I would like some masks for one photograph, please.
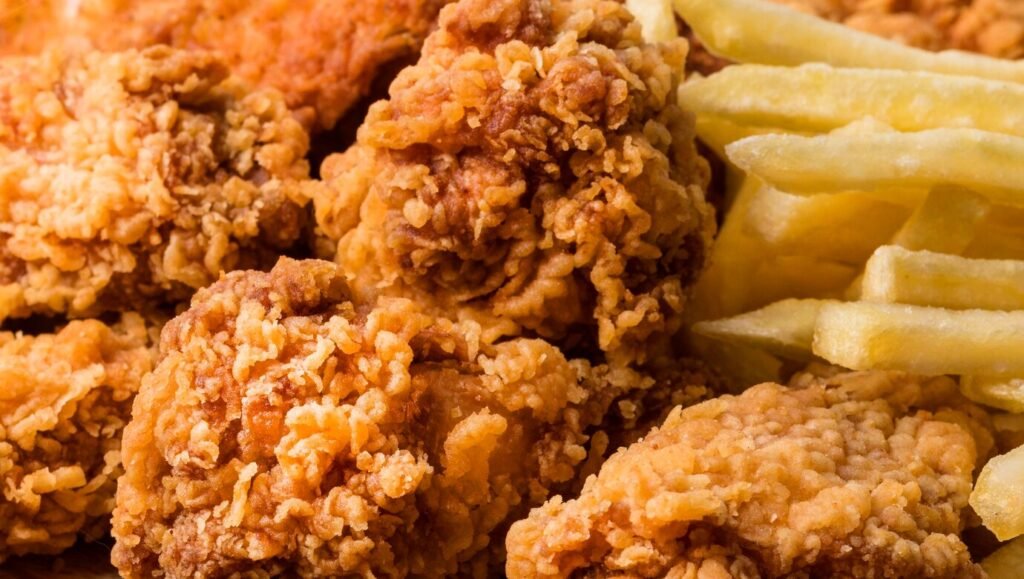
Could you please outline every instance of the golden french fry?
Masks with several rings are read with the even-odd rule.
[[[1008,377],[986,376],[960,376],[960,388],[963,394],[975,402],[1010,412],[1020,413],[1024,411],[1024,379]]]
[[[713,115],[741,125],[776,127],[788,131],[829,131],[866,117],[872,117],[900,131],[917,131],[939,128],[972,128],[1024,137],[1024,85],[995,81],[922,72],[836,68],[815,63],[792,68],[757,65],[733,65],[707,78],[693,79],[679,87],[680,103],[700,116]]]
[[[727,145],[734,142],[751,136],[771,133],[778,130],[770,127],[751,127],[738,124],[712,116],[699,116],[696,121],[696,130],[698,138],[708,146],[723,159],[727,159],[725,151]]]
[[[956,51],[934,53],[904,45],[762,0],[675,0],[676,10],[706,47],[715,54],[738,62],[792,66],[812,62],[822,62],[841,67],[862,67],[928,71],[1018,82],[1024,82],[1024,64]]]
[[[627,8],[641,25],[644,39],[649,42],[663,42],[674,39],[678,36],[671,0],[626,0],[625,4]]]
[[[981,561],[981,566],[991,579],[1019,579],[1024,568],[1024,538],[1018,538],[1003,546]]]
[[[702,360],[716,369],[730,391],[738,393],[751,386],[766,382],[778,382],[783,379],[783,364],[778,358],[762,350],[738,343],[724,342],[695,335],[690,337],[691,351]]]
[[[845,263],[862,264],[876,248],[892,239],[911,213],[905,207],[881,201],[862,193],[841,193],[809,196],[791,195],[766,186],[762,188],[752,197],[745,216],[747,229],[750,233],[763,240],[778,253],[826,258]]]
[[[722,341],[747,345],[761,349],[775,355],[794,360],[812,360],[811,347],[816,321],[821,307],[828,303],[834,303],[827,300],[803,299],[786,299],[753,311],[728,318],[694,324],[691,330],[696,334]]]
[[[753,136],[734,142],[726,147],[728,158],[738,167],[758,177],[768,184],[791,193],[823,193],[847,191],[883,191],[895,198],[944,184],[958,184],[969,188],[996,203],[1024,206],[1024,138],[970,129],[944,128],[911,133],[889,132],[836,132],[826,135],[807,137],[784,134],[769,134]]]
[[[962,254],[969,246],[974,238],[977,227],[987,216],[991,205],[986,199],[966,189],[950,186],[939,186],[932,190],[921,205],[914,212],[893,239],[893,243],[912,250],[927,250],[952,254]]]
[[[927,375],[950,374],[973,375],[1024,375],[1024,316],[1024,312],[998,312],[979,310],[950,310],[917,306],[859,302],[855,303],[826,304],[820,311],[813,341],[813,353],[835,364],[856,370],[899,370]]]
[[[982,519],[985,525],[1001,540],[1008,540],[1024,533],[1024,492],[1020,492],[1024,484],[1024,446],[992,459],[982,469],[970,498],[970,504]]]
[[[956,309],[1016,310],[1024,308],[1024,261],[972,259],[926,251],[912,251],[896,246],[883,246],[878,249],[867,262],[862,287],[862,300],[869,301],[940,307]]]

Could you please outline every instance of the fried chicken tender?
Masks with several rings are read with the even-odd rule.
[[[158,367],[145,379],[123,441],[126,474],[120,479],[114,521],[114,563],[125,577],[147,577],[159,569],[169,577],[224,577],[237,573],[293,573],[304,576],[484,574],[501,549],[506,524],[543,502],[553,486],[570,481],[588,456],[589,433],[623,391],[652,386],[653,381],[631,371],[569,360],[555,347],[539,339],[514,338],[492,345],[480,339],[484,330],[477,322],[434,317],[410,299],[385,297],[366,303],[353,297],[338,266],[327,261],[282,259],[270,273],[234,272],[196,295],[191,308],[164,327]]]
[[[306,217],[304,206],[310,198],[306,153],[309,138],[276,92],[252,91],[227,77],[227,69],[212,56],[157,47],[140,52],[93,53],[66,60],[53,56],[0,58],[0,319],[38,312],[88,316],[100,311],[142,309],[157,303],[187,299],[195,289],[215,281],[222,271],[245,267],[270,267],[278,254],[299,239]]]
[[[579,351],[603,351],[614,361],[642,362],[659,352],[656,342],[677,332],[688,286],[701,269],[714,229],[713,212],[703,197],[710,170],[695,148],[694,119],[675,104],[675,87],[681,78],[688,45],[682,39],[658,46],[643,43],[639,26],[621,3],[607,0],[463,0],[442,10],[438,30],[427,39],[419,63],[402,71],[390,88],[390,99],[372,106],[353,149],[326,159],[321,172],[330,185],[314,200],[324,256],[335,254],[358,296],[405,295],[449,312],[468,306],[494,316],[514,333],[525,331]]]
[[[84,0],[40,0],[36,2],[14,1],[5,18],[0,7],[0,22],[9,33],[0,33],[0,54],[26,54],[47,46],[59,46],[70,52],[86,46],[105,51],[141,49],[160,44],[213,51],[226,61],[233,73],[250,82],[282,91],[288,103],[310,127],[328,129],[357,101],[367,93],[377,73],[388,63],[414,56],[435,21],[439,9],[450,0]]]
[[[121,433],[130,416],[131,402],[144,374],[153,368],[156,351],[145,321],[138,314],[125,314],[119,323],[109,326],[95,320],[73,321],[58,332],[33,337],[7,332],[0,333],[0,500],[0,561],[13,554],[40,553],[55,554],[70,546],[80,536],[95,539],[106,533],[114,500],[116,480],[122,471],[119,452]]]
[[[991,451],[992,439],[985,413],[960,398],[954,382],[947,378],[921,379],[900,373],[845,373],[825,378],[797,375],[791,388],[763,383],[738,396],[726,396],[673,412],[659,430],[607,460],[599,475],[589,479],[577,500],[556,498],[513,525],[507,539],[509,577],[837,577],[984,577],[958,536],[964,526],[973,472]]]
[[[983,53],[991,56],[1015,59],[1024,57],[1024,3],[1012,0],[772,0],[861,30],[930,50],[958,49]]]

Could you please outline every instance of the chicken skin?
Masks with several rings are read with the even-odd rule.
[[[992,450],[992,437],[985,414],[960,398],[955,383],[948,378],[918,379],[901,373],[844,373],[822,378],[799,374],[790,388],[764,383],[738,396],[726,396],[673,412],[660,429],[609,459],[596,477],[590,477],[578,499],[564,501],[557,497],[512,526],[507,539],[509,577],[698,577],[702,578],[805,577],[983,577],[958,535],[964,526],[973,472]]]
[[[438,30],[427,39],[419,63],[402,71],[390,87],[390,98],[372,106],[352,149],[326,159],[321,172],[329,186],[315,200],[321,256],[334,256],[362,300],[378,295],[405,295],[447,312],[471,309],[490,317],[494,333],[538,335],[572,351],[595,352],[616,363],[646,362],[660,355],[662,345],[678,330],[688,287],[702,267],[714,229],[713,213],[704,196],[710,170],[695,148],[693,117],[675,105],[675,87],[682,77],[687,46],[683,39],[660,45],[644,44],[638,24],[620,3],[607,0],[463,0],[442,10]]]
[[[125,577],[148,577],[159,568],[168,577],[225,577],[237,573],[290,573],[302,576],[439,576],[457,573],[482,576],[497,561],[507,523],[544,501],[553,487],[570,481],[588,456],[589,434],[621,392],[652,385],[638,374],[566,359],[557,348],[539,339],[516,338],[488,345],[477,322],[434,317],[410,299],[386,297],[363,303],[349,290],[340,268],[328,261],[284,259],[271,272],[234,272],[196,295],[191,308],[163,328],[158,367],[144,380],[122,448],[126,471],[119,484],[113,531],[116,542],[112,560]]]
[[[233,73],[251,83],[281,90],[288,104],[310,128],[330,129],[349,108],[366,94],[379,71],[389,63],[415,55],[443,5],[451,0],[124,0],[42,0],[34,3],[15,0],[5,15],[0,8],[0,54],[29,54],[51,46],[71,52],[90,48],[105,51],[119,51],[167,44],[177,48],[212,51],[227,63]]]
[[[0,493],[0,562],[8,556],[35,553],[55,554],[70,546],[79,536],[94,539],[104,535],[109,526],[109,514],[113,508],[116,480],[122,471],[119,452],[121,433],[130,416],[131,402],[140,385],[142,376],[153,367],[156,348],[148,325],[138,314],[125,314],[119,323],[109,326],[95,320],[73,321],[58,332],[31,337],[9,332],[0,333]]]
[[[306,218],[304,206],[310,197],[306,153],[309,138],[276,93],[253,91],[227,77],[227,69],[212,56],[157,47],[140,52],[92,53],[68,59],[53,56],[0,58],[0,318],[38,313],[86,317],[101,311],[147,309],[156,304],[188,299],[194,290],[216,280],[222,271],[245,267],[268,267],[300,237]]]

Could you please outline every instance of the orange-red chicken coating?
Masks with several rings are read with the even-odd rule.
[[[307,136],[276,93],[252,91],[227,77],[226,67],[209,55],[158,47],[139,52],[91,53],[67,59],[52,56],[0,58],[0,318],[34,313],[66,313],[79,318],[107,310],[149,309],[156,303],[187,299],[195,289],[216,280],[222,271],[244,267],[271,266],[279,253],[293,244],[302,233],[308,192]]]
[[[353,297],[340,270],[331,262],[282,260],[270,273],[236,272],[197,294],[190,309],[164,327],[158,367],[144,381],[123,440],[126,474],[120,479],[114,521],[114,563],[126,577],[147,577],[159,567],[169,577],[218,577],[247,572],[282,572],[312,575],[438,576],[452,573],[484,574],[501,548],[507,523],[546,499],[552,486],[569,482],[588,456],[589,434],[621,392],[653,385],[638,374],[568,359],[543,340],[516,338],[488,345],[479,323],[434,317],[410,299],[384,297],[367,303]]]
[[[151,369],[155,360],[155,347],[146,322],[138,314],[125,314],[119,323],[109,326],[95,320],[73,321],[56,333],[28,336],[0,331],[0,562],[8,556],[30,553],[55,554],[72,545],[79,536],[95,539],[105,535],[113,507],[116,480],[122,471],[119,453],[121,433],[130,416],[131,402],[144,374]]]
[[[805,577],[983,577],[958,535],[964,526],[973,472],[993,448],[986,415],[960,398],[954,382],[948,378],[920,379],[899,373],[843,373],[826,378],[799,374],[790,388],[772,384],[758,385],[738,396],[724,396],[671,414],[661,428],[609,459],[575,500],[554,499],[512,527],[507,539],[509,577],[698,577],[702,578]]]
[[[464,0],[443,9],[438,30],[427,39],[419,63],[402,71],[390,88],[390,98],[372,106],[354,147],[325,161],[322,172],[329,185],[315,201],[323,255],[335,255],[358,295],[412,295],[447,312],[470,306],[495,317],[513,332],[530,331],[564,346],[606,352],[609,360],[631,362],[657,357],[662,342],[678,330],[687,287],[701,269],[714,228],[712,211],[703,196],[709,169],[695,149],[693,118],[675,104],[675,88],[682,76],[687,47],[683,39],[661,45],[644,44],[638,24],[621,4],[610,0]]]

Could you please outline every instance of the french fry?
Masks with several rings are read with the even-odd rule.
[[[723,119],[710,116],[701,116],[696,119],[696,130],[698,138],[708,146],[723,159],[728,159],[725,152],[727,145],[734,142],[751,136],[771,133],[779,130],[769,127],[751,127],[737,124]]]
[[[950,374],[969,375],[1024,375],[1024,316],[1024,312],[996,312],[980,310],[949,310],[916,306],[860,302],[856,303],[825,304],[820,311],[813,339],[813,353],[835,364],[856,370],[899,370],[928,375]]]
[[[1024,538],[1018,538],[1003,546],[981,561],[981,566],[991,579],[1019,579],[1021,572],[1024,568]]]
[[[823,305],[834,302],[826,300],[804,299],[787,299],[768,305],[763,308],[728,318],[697,323],[692,328],[693,333],[726,342],[738,343],[758,348],[781,357],[796,360],[812,360],[811,347],[816,320]]]
[[[641,25],[644,39],[648,42],[663,42],[671,40],[678,36],[671,0],[626,0],[625,5]]]
[[[826,132],[866,117],[872,117],[900,131],[917,131],[940,128],[971,128],[1024,137],[1024,85],[922,72],[834,68],[826,65],[814,64],[791,68],[756,65],[730,66],[711,76],[686,82],[679,87],[679,98],[682,105],[701,116],[712,115],[743,125],[775,127],[788,131],[809,131]]]
[[[912,251],[896,246],[883,246],[878,249],[867,262],[862,287],[862,300],[869,301],[940,307],[956,309],[1017,310],[1024,309],[1024,261],[973,259],[924,251]]]
[[[1024,379],[1008,377],[980,376],[960,376],[960,388],[963,394],[975,402],[1010,412],[1019,413],[1024,412]]]
[[[723,378],[729,391],[739,393],[751,386],[766,382],[780,382],[783,378],[783,364],[778,358],[762,350],[738,343],[725,342],[694,335],[690,337],[691,351],[702,360],[716,369],[718,374]]]
[[[969,246],[974,238],[977,227],[988,215],[991,204],[981,196],[963,188],[951,186],[939,186],[932,190],[903,226],[893,239],[893,243],[912,250],[928,250],[942,253],[957,254],[963,253]]]
[[[699,40],[714,54],[739,62],[790,66],[813,62],[822,62],[841,67],[861,67],[932,71],[941,73],[1020,82],[1024,82],[1024,64],[956,51],[935,53],[913,48],[762,0],[675,0],[676,11],[690,26]]]
[[[1021,481],[1024,481],[1024,447],[1020,447],[1003,455],[992,458],[985,466],[979,476],[969,502],[987,527],[1001,540],[1008,540],[1024,533],[1024,492],[1021,492]]]
[[[892,239],[911,213],[904,207],[882,201],[861,193],[842,193],[808,196],[793,195],[765,186],[758,191],[751,200],[745,215],[747,230],[764,241],[779,253],[832,259],[843,263],[862,264],[876,248]]]
[[[768,184],[790,193],[823,193],[847,191],[884,191],[894,197],[925,191],[942,184],[958,184],[969,188],[996,203],[1024,206],[1024,138],[970,129],[943,128],[912,133],[888,132],[836,132],[827,135],[808,137],[784,134],[769,134],[753,136],[734,142],[726,147],[728,158],[738,167],[758,177]]]

